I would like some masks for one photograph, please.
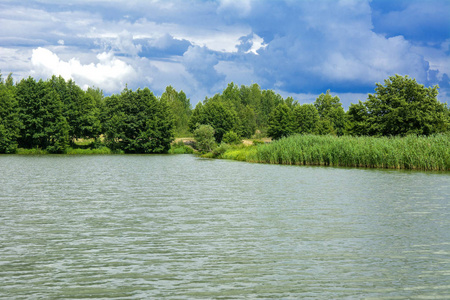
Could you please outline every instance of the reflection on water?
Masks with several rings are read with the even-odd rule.
[[[206,298],[288,298],[334,299],[338,298],[411,299],[450,299],[450,174],[357,169],[263,165],[217,160],[206,160],[187,155],[169,156],[0,156],[0,298],[16,299],[105,298],[139,299],[150,298],[179,299]]]

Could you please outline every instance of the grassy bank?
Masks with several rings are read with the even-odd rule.
[[[107,147],[103,146],[104,147],[94,148],[73,148],[69,147],[61,154],[72,155],[92,155],[113,154],[123,154],[123,151],[119,150],[118,151],[114,151]],[[50,153],[48,151],[37,148],[30,149],[18,148],[15,154],[22,155],[45,155]]]
[[[304,165],[340,166],[351,167],[384,168],[426,170],[450,170],[450,135],[441,134],[436,136],[424,137],[410,136],[385,138],[344,136],[340,137],[331,136],[299,135],[289,137],[267,144],[244,147],[230,147],[216,157],[243,161],[275,164]]]
[[[71,155],[99,155],[120,154],[124,154],[124,150],[112,150],[105,146],[92,146],[91,143],[79,142],[77,141],[76,147],[70,147],[66,148],[62,154]],[[186,145],[182,142],[174,143],[172,145],[168,152],[170,154],[190,154],[194,153],[193,148]],[[15,154],[22,155],[43,155],[50,154],[48,151],[37,148],[30,149],[18,148]]]

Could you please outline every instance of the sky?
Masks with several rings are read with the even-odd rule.
[[[321,94],[328,90],[339,97],[345,108],[351,103],[367,100],[367,93],[374,93],[375,85],[396,74],[409,76],[425,86],[440,85],[438,100],[450,103],[450,0],[200,0],[65,0],[0,0],[0,70],[5,78],[11,71],[16,81],[29,76],[45,79],[57,75],[74,80],[81,88],[94,87],[102,89],[106,95],[120,92],[126,87],[133,89],[148,87],[159,97],[170,84],[178,91],[183,90],[194,105],[205,98],[222,92],[231,81],[240,86],[256,83],[263,89],[272,89],[286,98],[290,96],[302,103],[311,103]]]

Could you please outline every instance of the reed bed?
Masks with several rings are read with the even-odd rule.
[[[269,144],[259,145],[249,150],[231,149],[223,154],[222,158],[236,159],[254,162],[276,164],[337,166],[352,167],[381,168],[450,171],[450,135],[446,134],[434,135],[436,136],[422,137],[413,136],[401,137],[362,137],[344,136],[340,137],[332,136],[302,135],[292,136],[275,141]],[[244,152],[239,155],[239,151]]]
[[[72,155],[97,155],[116,154],[120,154],[120,151],[114,151],[107,147],[103,146],[102,147],[96,148],[91,149],[91,148],[84,149],[80,148],[70,148],[70,147],[65,150],[65,154]]]

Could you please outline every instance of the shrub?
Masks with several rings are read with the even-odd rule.
[[[195,131],[194,129],[194,136],[196,143],[196,148],[200,151],[204,153],[209,152],[214,148],[215,144],[215,140],[214,135],[215,131],[213,127],[209,125],[199,125]]]
[[[222,142],[229,144],[240,144],[241,142],[241,140],[238,134],[231,130],[227,132],[226,132],[223,137]]]

